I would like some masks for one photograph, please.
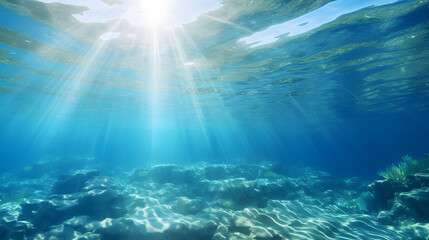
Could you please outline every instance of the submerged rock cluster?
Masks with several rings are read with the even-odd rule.
[[[385,182],[375,182],[370,189],[383,189],[367,191],[367,187],[355,178],[343,180],[336,179],[323,172],[314,171],[309,169],[288,168],[284,166],[269,163],[254,165],[215,164],[199,163],[189,166],[167,165],[157,165],[129,172],[107,173],[98,170],[82,169],[53,179],[45,176],[43,190],[35,190],[35,194],[18,201],[2,201],[0,207],[0,239],[59,239],[92,240],[105,239],[138,240],[142,239],[157,240],[201,240],[205,239],[220,240],[256,239],[260,240],[297,239],[424,239],[429,233],[427,227],[418,221],[427,219],[427,183],[423,175],[415,176],[421,187],[402,193],[397,196],[406,207],[391,207],[391,191]],[[383,221],[383,214],[392,220],[391,211],[404,211],[403,216],[414,216],[414,224],[389,226],[393,220]],[[9,185],[28,186],[33,182],[44,181],[33,178],[27,182],[3,178]],[[393,196],[397,195],[394,189]]]
[[[383,224],[400,226],[412,222],[418,222],[429,223],[429,169],[422,169],[417,173],[415,173],[405,176],[404,180],[399,182],[392,179],[379,180],[369,185],[369,193],[366,199],[368,210],[377,213],[377,219]],[[429,163],[429,155],[425,155],[419,160]]]

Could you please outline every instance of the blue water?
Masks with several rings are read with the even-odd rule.
[[[407,154],[417,157],[429,151],[429,86],[428,3],[424,1],[364,1],[359,4],[350,4],[345,1],[322,1],[312,4],[305,2],[294,5],[279,1],[238,6],[233,0],[224,2],[223,6],[175,29],[161,29],[140,28],[121,20],[103,23],[80,22],[73,16],[80,11],[78,7],[31,1],[23,3],[0,2],[0,171],[4,173],[53,156],[90,155],[101,161],[132,168],[148,164],[167,163],[187,164],[205,161],[214,163],[275,161],[293,165],[308,166],[340,176],[376,178],[378,172]],[[105,32],[121,32],[120,37],[106,40],[99,39]]]

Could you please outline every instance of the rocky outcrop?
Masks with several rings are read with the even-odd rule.
[[[80,192],[85,185],[86,181],[87,181],[93,177],[97,176],[99,175],[99,171],[95,170],[81,170],[77,171],[72,174],[66,175],[62,175],[55,183],[52,189],[52,193],[55,194],[68,194],[78,192]]]
[[[423,220],[427,217],[423,209],[428,199],[423,187],[420,191],[410,190],[398,195],[396,187],[392,196],[384,197],[388,188],[386,183],[374,183],[375,194],[368,192],[362,193],[362,188],[357,179],[345,180],[338,180],[326,174],[305,169],[299,174],[288,176],[282,175],[269,165],[211,165],[206,163],[187,167],[175,165],[159,165],[137,170],[132,174],[117,173],[116,177],[100,176],[99,171],[83,170],[58,178],[52,189],[53,194],[40,198],[31,198],[19,204],[0,205],[0,237],[7,239],[51,239],[108,240],[112,239],[135,240],[139,239],[158,240],[198,240],[202,239],[223,240],[250,239],[249,240],[311,239],[335,238],[355,236],[362,239],[369,235],[374,236],[387,236],[391,239],[412,239],[426,234],[424,227],[414,228],[413,231],[392,228],[384,225],[397,225],[411,215],[414,219]],[[388,203],[385,210],[373,215],[362,214],[361,208],[368,212],[371,200],[375,211],[379,211],[380,202]],[[425,176],[414,176],[420,187],[425,185]],[[376,201],[375,195],[384,201]]]
[[[406,207],[405,212],[412,216],[417,220],[427,222],[429,222],[429,187],[424,187],[422,188],[415,189],[413,190],[408,192],[404,192],[399,195],[399,199],[403,202]]]

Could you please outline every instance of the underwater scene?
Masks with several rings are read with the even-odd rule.
[[[0,240],[305,240],[310,239],[429,240],[429,0],[0,0]]]

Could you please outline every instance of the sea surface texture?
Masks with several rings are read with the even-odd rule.
[[[305,240],[309,239],[362,240],[429,240],[429,0],[115,0],[0,0],[0,240]]]

